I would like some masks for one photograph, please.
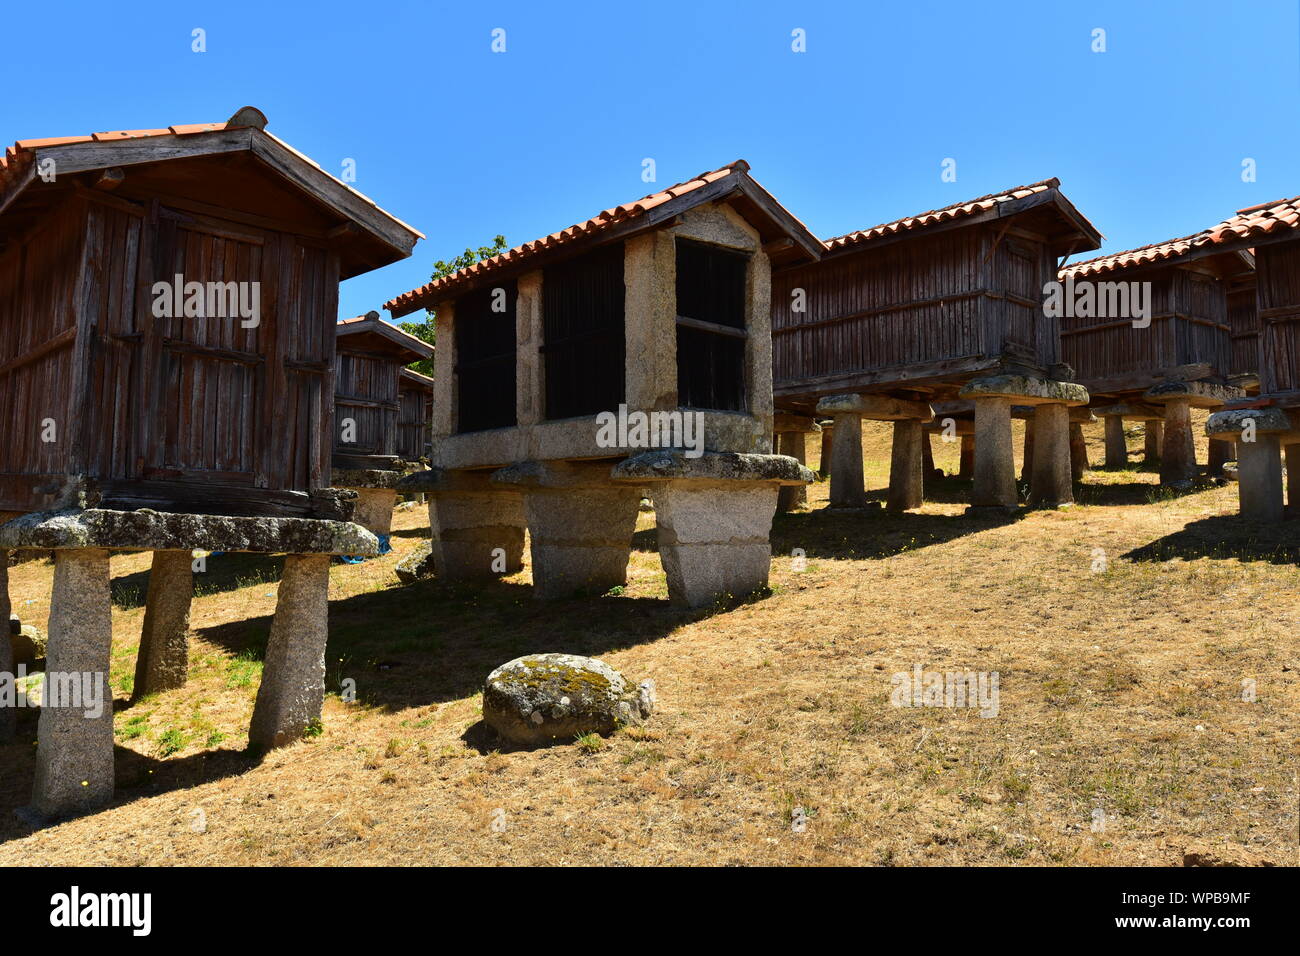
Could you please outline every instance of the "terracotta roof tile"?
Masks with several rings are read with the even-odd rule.
[[[590,218],[542,238],[521,244],[490,258],[485,259],[398,296],[384,305],[390,311],[418,308],[421,301],[442,294],[472,278],[477,278],[507,266],[515,265],[542,251],[598,233],[635,218],[658,206],[734,174],[747,172],[750,166],[743,160],[738,160],[716,170],[703,173],[691,179],[631,202],[606,209]]]
[[[1018,199],[1054,188],[1060,185],[1058,178],[1045,180],[961,202],[949,206],[864,229],[826,240],[827,246],[833,251],[861,244],[879,238],[932,225],[985,211],[1005,202]]]
[[[1293,230],[1300,221],[1300,196],[1290,199],[1276,200],[1239,210],[1237,214],[1215,226],[1192,235],[1106,255],[1068,266],[1059,275],[1078,277],[1101,274],[1141,265],[1173,260],[1211,246],[1231,244],[1240,249],[1239,242]]]

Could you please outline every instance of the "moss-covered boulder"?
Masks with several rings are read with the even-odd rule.
[[[570,740],[588,733],[609,734],[622,725],[642,722],[653,711],[655,696],[653,680],[634,685],[618,672],[597,659],[558,653],[526,655],[499,666],[488,676],[483,693],[483,718],[503,737],[516,744],[533,745]]]
[[[431,555],[431,542],[425,541],[418,545],[395,566],[395,573],[404,584],[410,584],[422,579],[434,576],[435,571]]]

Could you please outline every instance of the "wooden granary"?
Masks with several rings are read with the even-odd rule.
[[[287,554],[249,738],[254,749],[292,741],[318,716],[323,695],[329,561],[332,554],[374,554],[377,541],[349,519],[353,496],[329,489],[338,282],[408,256],[420,235],[268,132],[262,112],[246,106],[225,122],[19,141],[0,159],[0,419],[7,435],[0,456],[0,570],[13,548],[52,549],[56,555],[47,672],[93,675],[105,705],[92,717],[49,700],[40,712],[32,815],[50,818],[106,802],[113,794],[112,699],[107,683],[111,640],[108,555],[111,550],[154,552],[135,687],[137,697],[185,680],[193,549]],[[6,735],[12,709],[0,709],[0,738]]]

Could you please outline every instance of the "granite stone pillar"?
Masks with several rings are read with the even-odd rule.
[[[0,682],[13,682],[16,678],[13,650],[9,624],[11,607],[8,584],[8,576],[10,553],[8,549],[0,549]],[[15,706],[5,706],[4,702],[0,700],[0,745],[12,742],[15,736],[17,719],[16,692],[15,688]]]
[[[834,415],[833,438],[830,483],[830,506],[842,508],[863,508],[867,503],[864,480],[862,453],[862,415],[857,413],[843,413]]]
[[[972,507],[979,508],[991,507],[1013,510],[1019,504],[1014,471],[1011,422],[1011,399],[999,396],[975,398],[975,426],[974,485],[972,493]]]
[[[47,670],[41,693],[35,778],[31,809],[41,818],[52,819],[87,811],[111,802],[114,792],[114,749],[112,695],[109,683],[112,632],[108,550],[100,549],[62,549],[55,552],[55,570],[48,627]]]
[[[291,554],[286,557],[265,657],[261,682],[257,694],[249,730],[249,747],[255,751],[263,751],[293,743],[320,719],[325,692],[325,655],[328,633],[328,598],[330,558],[328,554]]]
[[[806,464],[806,450],[808,433],[796,431],[777,432],[776,453],[794,458],[801,464]],[[791,512],[805,505],[807,501],[806,485],[781,486],[778,498],[777,511],[783,513]]]
[[[906,419],[894,421],[890,477],[886,507],[889,511],[900,512],[919,508],[923,502],[923,456],[922,442],[929,443],[920,421]]]
[[[1070,427],[1070,451],[1072,480],[1081,481],[1086,471],[1090,469],[1086,442],[1081,423],[1071,422]]]
[[[1104,419],[1105,451],[1105,467],[1119,469],[1127,467],[1128,463],[1128,456],[1124,426],[1123,417],[1119,415],[1106,415]]]
[[[1179,398],[1167,401],[1165,405],[1164,431],[1160,470],[1161,484],[1189,486],[1198,473],[1190,414],[1190,402],[1186,399]]]
[[[1161,458],[1161,448],[1163,437],[1163,423],[1158,420],[1147,419],[1144,424],[1144,463],[1149,466],[1158,466]]]
[[[1234,443],[1211,438],[1208,445],[1207,474],[1211,477],[1222,477],[1224,472],[1223,465],[1232,457]]]
[[[959,467],[958,477],[962,479],[970,479],[974,474],[975,439],[973,434],[964,434],[960,436]]]
[[[1284,507],[1280,443],[1277,434],[1260,433],[1255,436],[1255,441],[1243,441],[1239,443],[1238,477],[1240,511],[1241,517],[1266,522],[1279,522],[1283,519]]]
[[[1031,481],[1033,469],[1035,434],[1035,422],[1032,418],[1025,421],[1022,463],[1020,475],[1020,481],[1027,484]]]
[[[449,473],[442,478],[441,487],[427,489],[431,537],[430,556],[436,576],[445,581],[481,580],[517,573],[522,569],[526,524],[522,498],[516,490],[493,487],[486,473]]]
[[[1034,453],[1028,503],[1038,507],[1057,508],[1073,504],[1072,472],[1069,432],[1069,408],[1064,404],[1047,403],[1037,405],[1034,410]]]
[[[184,686],[187,678],[189,622],[193,591],[192,551],[169,550],[153,552],[140,645],[137,658],[132,700],[138,700],[147,695]]]

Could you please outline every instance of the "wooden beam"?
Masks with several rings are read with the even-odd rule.
[[[125,172],[119,167],[111,167],[100,172],[93,184],[93,188],[103,191],[111,191],[117,189],[121,185],[125,178]]]

